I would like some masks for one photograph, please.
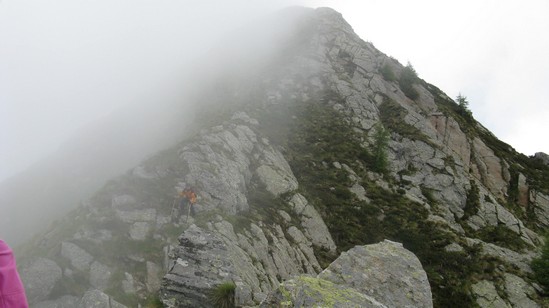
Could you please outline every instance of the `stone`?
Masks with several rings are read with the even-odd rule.
[[[129,233],[132,240],[141,241],[145,240],[149,234],[151,230],[151,225],[147,222],[135,222],[135,223],[131,225]]]
[[[521,278],[513,274],[506,273],[504,274],[505,286],[505,291],[507,295],[508,300],[512,305],[513,307],[530,308],[537,308],[542,307],[528,297],[534,296],[536,292],[533,287],[528,284]]]
[[[530,202],[533,204],[534,210],[538,224],[545,228],[549,228],[549,196],[543,194],[532,190],[530,193]]]
[[[44,258],[37,258],[21,269],[21,278],[25,287],[27,298],[30,304],[36,303],[47,299],[56,283],[62,278],[62,270],[54,261]]]
[[[450,252],[462,252],[464,251],[463,247],[456,243],[452,243],[443,248],[445,251]]]
[[[54,300],[49,300],[37,303],[32,307],[41,308],[72,308],[77,307],[78,303],[80,299],[78,297],[67,295],[66,295]]]
[[[363,186],[362,186],[357,183],[356,183],[348,189],[359,199],[359,200],[368,202],[369,203],[370,201],[368,197],[366,195],[366,191]]]
[[[156,210],[153,208],[146,208],[148,209],[125,210],[117,210],[116,213],[117,217],[126,223],[145,222],[155,222],[156,218]]]
[[[477,137],[473,141],[473,159],[472,161],[477,178],[482,180],[483,184],[489,189],[492,194],[498,198],[504,198],[507,192],[507,188],[510,178],[508,168],[494,153],[481,139]]]
[[[108,241],[112,239],[112,233],[110,230],[102,229],[97,230],[95,229],[90,230],[90,229],[83,228],[74,234],[73,239],[84,239],[89,240],[98,244],[100,244],[103,242]]]
[[[527,183],[527,178],[521,173],[519,173],[518,180],[518,201],[517,199],[518,204],[526,208],[529,204],[528,205],[529,199],[529,187]]]
[[[136,291],[135,282],[133,277],[130,273],[126,272],[124,274],[125,278],[126,279],[122,280],[122,290],[127,294],[132,294],[136,293]]]
[[[306,276],[298,276],[300,277],[285,281],[260,304],[260,307],[268,308],[269,307],[370,307],[374,307],[385,308],[386,306],[380,303],[373,298],[350,287],[343,285],[339,285],[324,279]]]
[[[91,265],[90,270],[90,284],[95,288],[103,291],[108,288],[111,276],[112,276],[112,272],[110,268],[95,260]]]
[[[142,166],[136,166],[132,171],[132,175],[133,175],[139,178],[146,179],[151,180],[149,179],[154,179],[158,178],[158,174],[157,176],[156,172],[152,172],[148,171],[146,167]]]
[[[538,152],[534,154],[534,158],[541,160],[544,163],[548,165],[549,165],[549,155],[543,152]]]
[[[117,209],[126,209],[131,208],[136,204],[136,200],[133,196],[125,194],[121,195],[118,195],[113,197],[111,203],[112,208]]]
[[[201,137],[201,141],[187,145],[179,151],[180,158],[188,165],[189,171],[185,176],[185,183],[201,187],[199,204],[205,210],[218,208],[232,214],[248,209],[248,205],[245,190],[252,176],[250,156],[253,156],[255,145],[259,145],[256,134],[247,126],[239,125],[235,126],[223,126],[221,130],[205,131]]]
[[[486,243],[480,240],[476,239],[469,238],[465,238],[466,242],[469,247],[473,247],[476,245],[480,245],[482,254],[490,256],[499,258],[515,266],[525,273],[533,273],[529,265],[535,254],[531,253],[521,254],[506,248],[498,246],[494,244],[490,243]]]
[[[248,124],[255,125],[259,125],[258,121],[257,120],[250,117],[249,116],[247,113],[243,112],[237,112],[232,115],[231,120],[239,120],[244,122]]]
[[[290,223],[292,219],[290,215],[285,211],[281,210],[278,210],[278,214],[283,218],[286,223]]]
[[[147,260],[146,265],[147,274],[146,285],[147,291],[151,293],[157,292],[160,288],[161,280],[160,282],[161,272],[161,267],[152,262],[148,261]]]
[[[195,225],[191,225],[179,238],[180,246],[175,247],[172,253],[168,272],[164,277],[162,281],[162,286],[161,299],[166,302],[173,298],[176,305],[167,307],[204,307],[207,300],[206,294],[211,290],[211,287],[224,282],[234,276],[232,268],[233,260],[230,259],[227,247],[223,240],[215,233],[206,231],[200,228]]]
[[[309,204],[306,198],[300,194],[295,194],[290,200],[289,202],[295,213],[299,215],[301,222],[301,224],[304,228],[304,234],[311,240],[312,244],[326,249],[332,253],[336,251],[336,246],[326,225],[320,215],[313,206]]]
[[[250,227],[236,233],[231,223],[216,215],[208,225],[208,231],[191,224],[179,239],[180,244],[169,253],[168,270],[162,281],[162,301],[171,303],[173,298],[173,305],[201,307],[211,287],[227,281],[233,281],[237,287],[238,297],[238,305],[249,306],[257,305],[274,286],[279,284],[280,279],[288,279],[293,276],[304,273],[316,275],[321,269],[314,253],[312,241],[296,226],[290,224],[286,229],[277,224],[273,224],[268,227],[262,223],[251,223]]]
[[[317,277],[342,285],[347,285],[389,307],[433,307],[431,290],[427,276],[418,259],[414,254],[407,250],[399,243],[386,240],[377,244],[357,246],[342,254],[322,272]]]
[[[473,295],[476,299],[476,303],[481,307],[506,308],[511,308],[511,306],[500,297],[493,283],[486,280],[482,280],[471,286],[471,288]]]
[[[85,292],[83,296],[80,300],[77,307],[80,308],[124,308],[127,307],[117,302],[111,298],[106,294],[99,290],[90,290]]]
[[[255,170],[260,180],[265,186],[267,190],[275,196],[278,196],[284,193],[290,192],[298,188],[297,180],[291,175],[285,173],[280,170],[277,170],[270,166],[262,165]]]
[[[81,248],[74,244],[70,242],[61,242],[61,254],[63,257],[68,259],[73,267],[81,271],[87,271],[90,269],[90,265],[93,260],[93,256]]]

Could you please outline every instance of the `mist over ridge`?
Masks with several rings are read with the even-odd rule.
[[[137,75],[132,87],[139,85],[133,92],[128,88],[119,89],[120,102],[112,102],[116,95],[110,95],[107,102],[92,101],[96,109],[104,106],[110,111],[72,132],[58,148],[24,171],[0,182],[0,212],[7,213],[0,216],[0,234],[7,240],[17,243],[49,224],[55,218],[83,202],[108,179],[125,172],[145,158],[180,141],[194,124],[194,117],[197,112],[203,113],[210,108],[219,108],[223,101],[224,89],[216,89],[220,81],[250,79],[271,63],[271,57],[288,45],[287,40],[294,28],[294,22],[300,15],[310,10],[303,8],[284,9],[285,13],[263,13],[265,18],[258,18],[256,13],[234,22],[229,28],[211,30],[216,34],[200,43],[195,42],[200,35],[194,34],[195,40],[189,40],[187,44],[192,43],[177,57],[178,63],[160,73],[159,68],[143,80]],[[60,109],[60,122],[75,115]],[[39,139],[47,139],[48,129],[44,128]],[[101,73],[117,73],[116,65]],[[158,61],[170,62],[170,56],[163,59],[160,55]],[[138,74],[150,74],[147,70]],[[4,162],[12,161],[7,157]],[[54,116],[49,121],[55,122]],[[146,80],[146,84],[138,85]]]

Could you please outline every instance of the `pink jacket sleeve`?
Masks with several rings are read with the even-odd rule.
[[[12,251],[8,245],[2,240],[0,240],[0,308],[28,308],[28,305],[23,285],[21,280],[17,271],[15,259]]]

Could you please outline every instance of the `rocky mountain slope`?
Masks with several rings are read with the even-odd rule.
[[[35,307],[136,307],[140,305],[175,307],[209,307],[212,292],[225,283],[233,284],[237,306],[309,306],[313,305],[391,307],[540,307],[548,303],[529,266],[543,240],[541,236],[549,225],[549,168],[543,159],[526,157],[500,141],[474,119],[470,113],[435,87],[418,78],[410,65],[405,67],[358,37],[338,12],[325,8],[313,10],[295,8],[281,13],[295,16],[294,30],[281,41],[283,48],[252,76],[222,79],[215,90],[203,96],[195,133],[171,148],[161,152],[109,182],[90,199],[18,251],[29,298]],[[193,185],[199,196],[193,216],[178,212],[175,197],[184,185]]]

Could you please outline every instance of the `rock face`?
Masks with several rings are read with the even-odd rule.
[[[94,307],[142,306],[154,295],[167,307],[209,307],[209,295],[219,284],[234,283],[237,306],[273,306],[291,303],[296,306],[437,307],[452,305],[491,307],[539,306],[541,296],[533,289],[529,264],[541,242],[540,233],[549,226],[549,168],[540,163],[541,154],[532,159],[521,156],[490,133],[441,91],[416,76],[407,91],[402,76],[411,70],[360,39],[338,13],[328,8],[315,9],[291,9],[282,14],[292,15],[295,21],[276,54],[253,78],[219,77],[221,86],[201,97],[196,127],[181,142],[145,160],[125,174],[108,182],[102,189],[29,245],[37,249],[21,264],[27,289],[34,302],[47,307],[79,306]],[[179,208],[178,192],[185,186],[191,186],[199,197],[191,211]],[[369,246],[388,237],[404,244],[387,241]],[[387,131],[387,140],[379,137],[378,132]]]
[[[233,225],[218,216],[215,222],[208,224],[208,231],[192,225],[179,237],[179,244],[169,254],[168,274],[163,279],[161,296],[165,305],[169,307],[187,306],[198,307],[207,306],[208,300],[207,295],[214,286],[227,282],[234,282],[237,287],[238,304],[247,305],[260,302],[272,288],[284,280],[301,273],[316,274],[321,270],[313,250],[311,241],[296,226],[280,225],[272,225],[268,228],[263,224],[258,225],[254,224],[240,232],[235,232]]]
[[[284,305],[294,307],[310,307],[314,306],[343,307],[433,307],[431,292],[427,276],[416,256],[398,243],[386,240],[377,244],[362,246],[357,246],[348,251],[343,253],[327,268],[316,277],[299,276],[282,284],[262,303],[263,308]]]

